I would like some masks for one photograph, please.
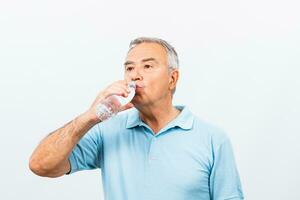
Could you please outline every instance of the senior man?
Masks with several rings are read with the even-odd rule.
[[[101,169],[103,187],[105,199],[110,200],[230,200],[243,200],[243,194],[229,138],[221,129],[196,117],[186,106],[171,104],[179,76],[179,64],[176,51],[169,43],[161,39],[141,37],[132,41],[124,65],[124,80],[115,82],[100,92],[88,110],[64,126],[51,133],[44,139],[40,143],[31,156],[29,164],[30,169],[39,176],[56,177],[82,170]],[[128,96],[127,86],[130,81],[136,81],[136,93],[131,102],[121,108],[122,112],[106,121],[100,121],[96,114],[97,105],[110,95]]]

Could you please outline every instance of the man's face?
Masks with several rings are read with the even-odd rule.
[[[125,79],[128,81],[136,81],[137,86],[135,98],[131,101],[135,106],[140,105],[146,105],[151,104],[158,101],[171,95],[170,80],[170,75],[168,71],[168,60],[167,53],[164,48],[160,45],[155,43],[141,43],[129,51],[124,65],[125,67]],[[139,86],[144,86],[142,88]]]

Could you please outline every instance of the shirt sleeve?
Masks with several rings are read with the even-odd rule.
[[[100,163],[102,155],[102,151],[103,143],[102,141],[100,127],[96,125],[90,129],[81,139],[76,145],[73,149],[69,157],[69,160],[71,167],[70,171],[66,174],[70,174],[78,171],[85,170],[89,170],[93,169],[100,168]]]
[[[244,199],[240,180],[237,168],[235,162],[232,146],[229,139],[227,137],[217,148],[214,152],[214,162],[211,170],[210,179],[210,195],[212,200],[242,200]]]

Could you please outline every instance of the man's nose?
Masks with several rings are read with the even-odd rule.
[[[139,70],[137,69],[135,69],[131,76],[132,81],[142,80],[143,78],[143,77]]]

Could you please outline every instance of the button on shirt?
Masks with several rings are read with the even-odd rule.
[[[225,132],[219,128],[204,121],[193,115],[191,111],[185,106],[176,106],[177,109],[181,110],[180,114],[157,133],[155,134],[148,125],[141,120],[137,109],[133,108],[120,113],[114,117],[98,124],[88,131],[74,148],[69,158],[71,166],[70,174],[80,170],[86,170],[100,168],[101,172],[105,199],[108,200],[230,200],[239,200],[243,199],[243,195],[238,172],[236,167],[231,144]]]

